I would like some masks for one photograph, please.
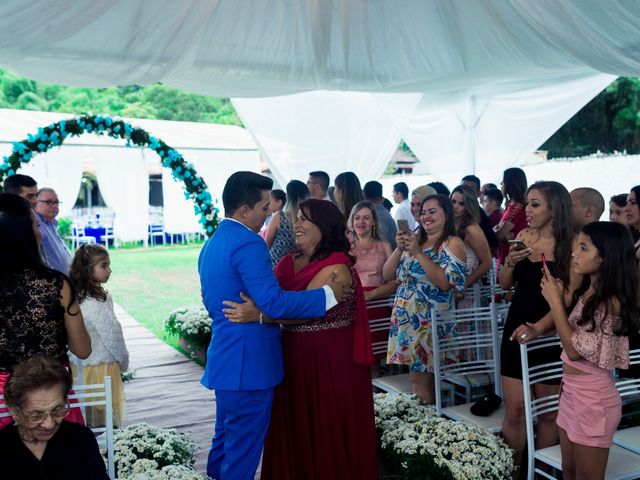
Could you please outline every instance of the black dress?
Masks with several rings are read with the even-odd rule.
[[[8,480],[109,480],[104,461],[100,454],[97,442],[90,429],[80,424],[62,421],[58,430],[48,443],[41,460],[38,460],[20,439],[17,429],[14,425],[9,425],[0,431],[0,478]]]
[[[522,379],[522,373],[519,342],[515,340],[511,341],[510,337],[518,326],[528,323],[536,323],[550,311],[550,307],[542,295],[540,284],[542,277],[542,262],[531,262],[528,257],[516,264],[513,274],[516,287],[506,321],[501,344],[501,375],[512,378]],[[542,355],[536,352],[530,356],[530,366],[555,360],[560,358],[561,350],[559,346],[556,353],[550,349],[543,349]],[[555,262],[547,261],[549,268],[553,271],[555,266]]]

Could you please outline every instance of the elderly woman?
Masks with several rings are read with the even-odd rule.
[[[65,275],[47,267],[42,263],[39,253],[41,237],[36,218],[29,204],[22,198],[13,194],[0,194],[0,394],[14,366],[35,355],[53,357],[63,364],[68,364],[67,347],[79,358],[87,358],[91,352],[91,344],[74,291]],[[69,419],[82,422],[79,410],[75,409]],[[7,418],[0,418],[0,428],[6,424]]]
[[[346,221],[337,206],[323,200],[310,199],[301,203],[294,227],[297,250],[283,258],[274,272],[284,290],[302,290],[316,288],[334,274],[339,281],[351,281],[355,294],[347,297],[322,317],[308,321],[283,321],[282,341],[285,372],[283,383],[276,388],[271,421],[265,444],[262,468],[262,479],[293,480],[304,478],[323,479],[343,478],[368,480],[378,478],[374,418],[369,366],[373,362],[363,290],[349,254],[350,247],[346,234]],[[233,308],[224,310],[231,321],[257,321],[260,313],[251,302],[240,305],[233,302],[224,302]]]
[[[67,403],[67,397],[71,388],[72,377],[57,359],[38,356],[34,356],[17,366],[7,384],[5,392],[5,400],[15,424],[0,430],[0,466],[2,478],[13,479],[23,478],[74,479],[101,480],[109,478],[94,435],[86,426],[64,420],[70,412]]]

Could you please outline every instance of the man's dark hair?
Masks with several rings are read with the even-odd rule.
[[[271,197],[278,201],[282,202],[283,208],[286,203],[287,199],[287,195],[286,194],[283,190],[277,189],[272,189],[270,193]]]
[[[37,182],[31,177],[26,175],[16,174],[9,177],[7,177],[4,183],[4,193],[10,193],[18,195],[21,193],[21,187],[32,187],[37,186]]]
[[[268,177],[253,172],[245,171],[240,171],[231,175],[228,179],[225,185],[222,196],[226,216],[230,216],[234,214],[237,209],[244,205],[248,205],[252,209],[261,200],[263,191],[271,191],[273,184],[273,180]]]
[[[498,206],[501,206],[504,199],[502,192],[498,189],[496,188],[492,189],[487,189],[483,195],[491,200],[495,201]]]
[[[407,199],[409,195],[409,190],[407,184],[404,182],[400,182],[395,184],[394,183],[393,189],[394,191],[402,194],[404,199]]]
[[[326,172],[322,171],[313,171],[309,173],[309,176],[312,177],[318,181],[319,181],[323,191],[327,192],[330,182],[330,178],[328,174]]]
[[[481,184],[480,180],[477,176],[473,175],[467,175],[462,178],[461,182],[465,182],[466,181],[474,183],[476,186],[476,192],[480,192]]]
[[[364,185],[363,190],[363,195],[365,200],[378,200],[383,197],[383,187],[381,183],[376,181],[369,181]]]
[[[450,191],[447,187],[446,185],[441,182],[437,181],[433,181],[435,182],[428,183],[427,185],[432,187],[437,193],[439,195],[444,195],[448,197],[450,196]]]

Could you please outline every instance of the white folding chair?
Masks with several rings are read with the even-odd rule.
[[[640,455],[640,426],[636,426],[619,430],[615,434],[613,440],[614,444]],[[623,404],[628,404],[640,401],[640,378],[619,378],[616,382],[616,386],[621,396]],[[640,365],[640,349],[635,349],[630,351],[630,365]]]
[[[165,234],[164,225],[152,224],[154,225],[148,225],[148,235],[150,242],[151,246],[155,246],[156,242],[156,237],[162,238],[163,245],[166,241]]]
[[[434,369],[436,396],[436,412],[451,419],[467,421],[482,426],[495,433],[501,431],[504,414],[503,405],[487,417],[474,416],[470,411],[474,393],[484,395],[483,388],[493,385],[496,395],[501,395],[501,383],[498,378],[499,366],[499,350],[497,321],[493,304],[487,307],[466,309],[459,309],[437,313],[434,317],[432,325],[434,344]],[[448,383],[465,390],[464,398],[465,404],[443,407],[442,392]]]
[[[386,338],[383,340],[372,341],[373,354],[376,356],[386,354],[388,343],[388,334],[391,320],[390,316],[384,316],[386,317],[375,319],[369,319],[369,327],[372,335],[383,332],[387,333]],[[367,302],[367,307],[368,311],[372,311],[376,309],[385,307],[392,308],[394,301],[394,296],[387,297],[373,300]]]
[[[72,234],[70,237],[66,237],[72,242],[72,247],[75,251],[78,247],[83,244],[96,244],[96,238],[92,236],[86,236],[84,232],[84,227],[72,226]]]
[[[114,447],[113,414],[111,376],[106,376],[103,383],[86,385],[74,385],[73,389],[74,393],[69,396],[69,400],[76,400],[78,403],[69,403],[70,406],[86,409],[86,407],[104,407],[105,411],[105,426],[90,428],[94,433],[100,449],[106,451],[107,455],[107,468],[108,474],[111,479],[115,479],[115,460]]]
[[[527,436],[528,462],[528,480],[533,480],[535,474],[548,479],[557,478],[543,470],[534,466],[536,461],[549,465],[559,471],[562,470],[562,463],[560,444],[538,450],[535,449],[534,430],[534,420],[540,415],[557,411],[559,407],[559,394],[554,394],[533,400],[531,396],[531,387],[539,383],[548,383],[549,380],[562,378],[562,362],[559,358],[551,362],[536,366],[529,366],[529,352],[552,348],[556,350],[560,343],[559,337],[542,337],[527,343],[520,345],[523,379],[523,387]],[[605,478],[613,480],[628,480],[640,478],[640,456],[614,444],[610,449]]]
[[[88,385],[74,385],[73,389],[74,393],[69,395],[68,400],[76,400],[75,404],[70,402],[67,405],[72,408],[83,408],[91,406],[104,406],[105,410],[105,427],[90,428],[95,435],[99,448],[107,452],[107,469],[110,479],[115,479],[115,465],[112,400],[111,377],[106,376],[103,383]],[[0,394],[0,418],[11,416],[9,410],[3,411],[6,407],[4,403],[4,396]]]
[[[105,232],[101,237],[101,242],[104,242],[105,248],[109,249],[109,240],[113,241],[112,242],[112,246],[115,248],[117,247],[116,238],[114,234],[114,231],[113,226],[109,226],[105,227]]]

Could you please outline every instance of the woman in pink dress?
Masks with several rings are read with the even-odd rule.
[[[276,388],[270,426],[265,443],[262,467],[262,479],[287,480],[324,480],[328,479],[371,480],[378,478],[375,426],[369,367],[373,361],[364,293],[349,253],[350,247],[346,234],[346,222],[340,211],[333,203],[312,199],[302,202],[294,228],[297,250],[283,258],[274,272],[284,290],[300,290],[318,288],[332,275],[351,280],[354,292],[320,318],[309,320],[281,320],[285,374],[283,383]],[[243,304],[224,302],[231,307],[224,311],[231,321],[272,321],[259,313],[252,301]]]
[[[543,266],[542,293],[551,307],[551,314],[562,343],[563,376],[557,423],[559,427],[563,477],[567,479],[604,479],[612,439],[621,417],[621,399],[612,374],[613,368],[629,368],[629,333],[638,332],[640,312],[638,306],[638,273],[633,261],[634,255],[631,238],[625,226],[611,222],[594,222],[584,226],[578,237],[578,243],[572,254],[574,271],[583,276],[582,283],[573,295],[575,306],[568,319],[563,299],[564,289],[562,282],[553,277],[547,266]]]
[[[385,281],[382,272],[384,264],[392,252],[391,245],[379,237],[379,223],[375,208],[369,201],[361,201],[354,206],[349,217],[347,225],[351,236],[351,254],[356,260],[355,269],[359,276],[364,289],[366,302],[394,295],[397,288],[397,280]],[[388,337],[388,329],[370,332],[372,344],[385,344],[385,350],[373,356],[376,364],[371,367],[371,377],[379,377],[379,367],[378,363],[386,357],[386,345]],[[391,306],[368,307],[368,322],[391,317]]]

